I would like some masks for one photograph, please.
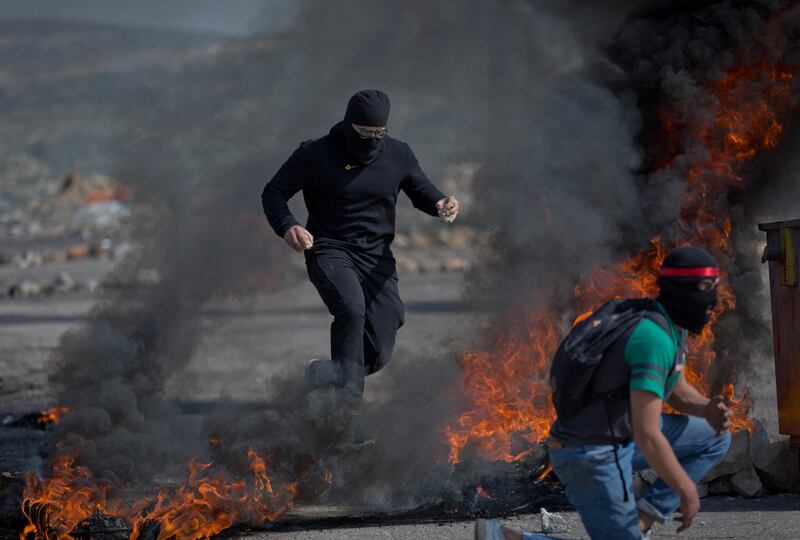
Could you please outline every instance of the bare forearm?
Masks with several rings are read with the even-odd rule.
[[[677,385],[672,395],[668,401],[669,405],[681,412],[688,415],[700,417],[704,417],[709,401],[709,399],[698,392],[695,388],[682,380],[682,384]]]
[[[635,443],[644,456],[648,464],[668,485],[680,495],[686,491],[693,488],[694,484],[678,461],[668,441],[661,432],[656,432],[640,435],[635,438]]]

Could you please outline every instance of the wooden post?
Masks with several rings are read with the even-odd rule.
[[[767,243],[761,262],[769,262],[769,268],[777,394],[779,426],[779,431],[783,434],[790,435],[792,443],[800,445],[800,286],[798,286],[798,273],[800,269],[800,220],[761,224],[758,229],[767,233]]]

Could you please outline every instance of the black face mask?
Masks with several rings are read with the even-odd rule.
[[[660,293],[657,299],[664,307],[673,322],[695,334],[701,333],[704,327],[710,321],[710,316],[707,312],[708,308],[715,308],[718,302],[718,293],[716,288],[705,291],[697,289],[702,279],[691,277],[665,277],[661,276],[658,281]]]
[[[353,95],[349,101],[343,122],[338,123],[334,129],[342,140],[348,153],[363,164],[368,164],[379,157],[385,146],[385,140],[370,137],[363,140],[352,127],[352,124],[374,127],[383,127],[387,125],[390,109],[389,97],[383,92],[376,90],[363,90]]]
[[[346,132],[346,144],[348,153],[364,164],[368,164],[375,160],[383,150],[385,145],[384,139],[379,139],[372,137],[362,139],[349,123],[343,126]]]

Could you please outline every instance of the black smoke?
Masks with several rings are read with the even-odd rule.
[[[446,488],[450,469],[439,429],[460,403],[452,391],[459,373],[450,353],[431,347],[429,357],[398,364],[385,379],[385,400],[367,409],[365,423],[379,450],[354,457],[329,454],[329,443],[301,413],[307,407],[298,385],[299,369],[272,385],[279,390],[264,411],[188,415],[165,389],[191,362],[204,330],[202,311],[220,297],[249,294],[282,285],[288,250],[268,231],[259,213],[258,193],[269,176],[302,140],[322,135],[341,117],[348,96],[362,87],[386,90],[395,105],[390,124],[393,134],[410,143],[434,181],[455,163],[477,163],[476,198],[481,203],[466,214],[492,235],[468,281],[468,297],[495,307],[505,322],[534,307],[564,314],[575,305],[571,290],[595,267],[613,264],[644,247],[655,233],[675,242],[685,233],[675,226],[682,189],[682,168],[653,173],[654,104],[667,100],[690,116],[707,104],[703,89],[763,37],[768,19],[797,20],[782,2],[762,2],[750,8],[738,2],[707,2],[691,9],[682,6],[629,15],[630,2],[565,3],[556,9],[537,1],[363,2],[306,1],[286,32],[231,41],[202,63],[153,70],[130,94],[131,124],[119,145],[113,173],[134,187],[137,206],[136,226],[143,245],[109,277],[85,323],[64,335],[55,352],[52,381],[61,401],[75,408],[57,434],[83,449],[81,459],[95,474],[130,490],[163,475],[176,475],[190,456],[228,460],[244,447],[281,448],[288,462],[308,456],[335,469],[334,478],[345,500],[399,508],[437,499]],[[748,201],[732,192],[712,204],[744,225]],[[678,163],[691,164],[693,147],[680,147]],[[221,435],[225,447],[210,451],[207,438]]]

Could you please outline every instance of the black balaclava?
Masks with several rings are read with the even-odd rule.
[[[715,307],[718,301],[717,288],[706,291],[699,290],[698,285],[704,279],[716,279],[719,275],[718,264],[712,255],[702,248],[694,247],[680,247],[669,252],[662,263],[660,275],[657,282],[660,290],[657,300],[663,305],[673,322],[695,334],[699,334],[710,319],[706,309]]]
[[[387,125],[390,109],[390,101],[386,94],[378,90],[362,90],[353,95],[348,102],[344,120],[340,125],[335,127],[343,139],[348,152],[359,161],[364,164],[368,164],[375,160],[383,150],[385,145],[385,140],[373,138],[362,139],[350,125],[354,124],[373,127],[383,127]]]

